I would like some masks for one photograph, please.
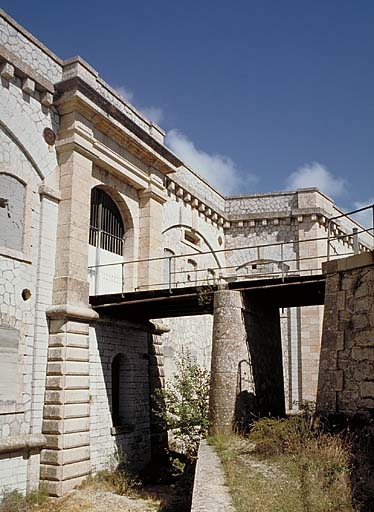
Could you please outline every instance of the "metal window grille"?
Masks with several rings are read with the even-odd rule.
[[[91,193],[91,207],[90,220],[89,243],[94,246],[116,254],[123,255],[123,245],[124,227],[121,215],[118,208],[109,195],[105,193],[102,189],[94,188]]]

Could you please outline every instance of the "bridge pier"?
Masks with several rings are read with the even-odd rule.
[[[265,415],[282,416],[285,411],[279,309],[255,298],[248,299],[242,292],[224,289],[214,293],[214,314],[212,352],[210,402],[210,433],[214,434],[245,430],[251,418]]]

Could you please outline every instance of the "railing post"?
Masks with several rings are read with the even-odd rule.
[[[281,244],[281,266],[282,280],[282,284],[284,281],[284,261],[283,263],[284,256],[283,245],[283,241]]]
[[[353,242],[354,254],[359,254],[359,245],[358,232],[358,228],[353,228],[352,232],[353,234]]]
[[[172,292],[172,258],[174,257],[170,256],[168,259],[168,270],[169,280],[168,285],[170,295]]]
[[[374,236],[374,204],[372,207],[372,230]]]
[[[329,261],[330,257],[330,222],[328,219],[328,224],[327,241],[327,261]]]
[[[125,263],[123,262],[121,263],[122,267],[122,295],[124,294],[125,290]]]

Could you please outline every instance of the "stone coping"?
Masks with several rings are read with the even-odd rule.
[[[40,449],[46,445],[47,441],[44,435],[40,434],[25,434],[27,435],[11,436],[7,437],[0,440],[0,453],[5,453],[27,449],[31,449],[40,448]]]
[[[348,270],[352,270],[368,266],[374,266],[374,251],[369,251],[363,253],[347,257],[325,262],[322,265],[322,269],[324,274],[328,274],[338,272],[343,272]]]
[[[229,492],[225,484],[223,468],[214,448],[208,444],[206,440],[202,440],[200,444],[196,468],[193,492],[191,512],[235,512]]]

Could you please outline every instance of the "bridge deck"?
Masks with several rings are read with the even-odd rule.
[[[222,285],[211,285],[203,287],[190,286],[182,288],[164,289],[159,289],[104,295],[90,296],[90,302],[94,309],[101,313],[106,313],[123,318],[129,318],[138,320],[185,316],[213,313],[213,294]],[[254,279],[243,281],[227,283],[226,288],[243,291],[254,300],[266,301],[279,307],[294,307],[299,306],[322,305],[324,301],[325,277],[321,274],[309,276],[296,276],[281,278]]]

